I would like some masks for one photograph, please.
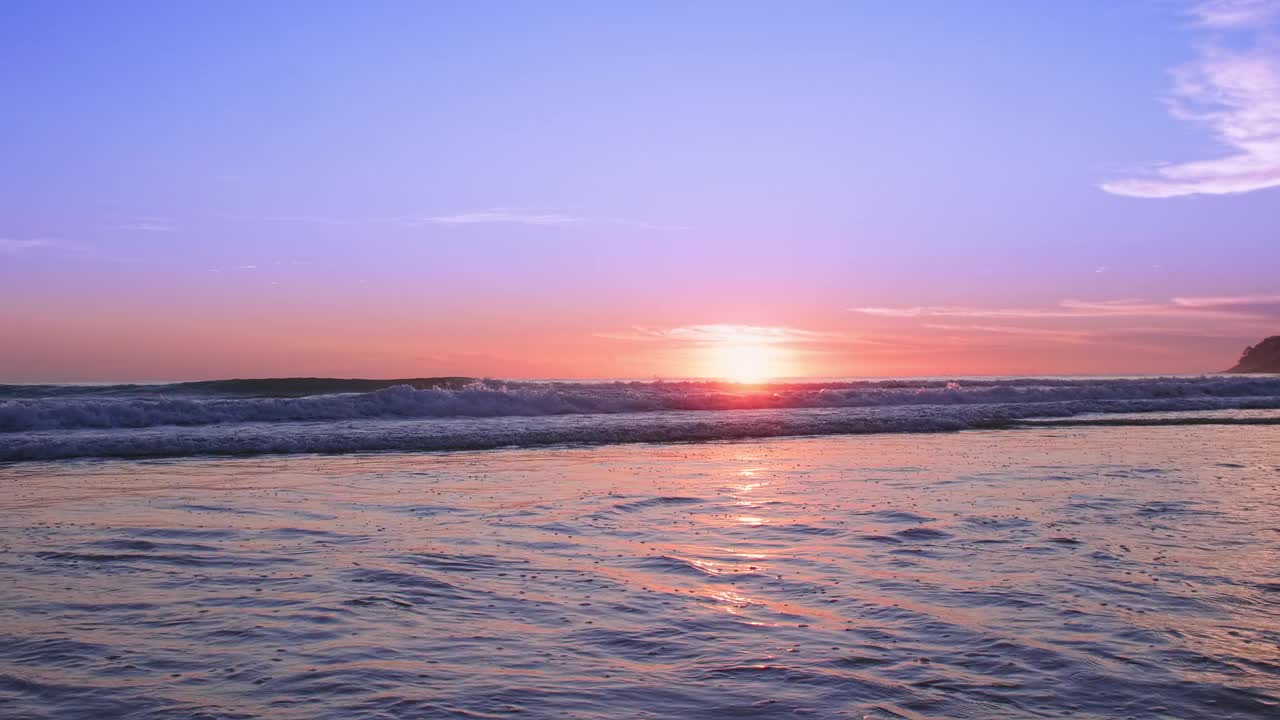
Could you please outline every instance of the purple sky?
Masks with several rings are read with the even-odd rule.
[[[128,380],[283,375],[588,377],[1196,372],[1229,367],[1243,346],[1280,329],[1280,1],[1150,2],[457,3],[331,3],[7,2],[0,10],[0,339],[0,381]]]

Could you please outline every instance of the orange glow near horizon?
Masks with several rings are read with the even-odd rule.
[[[34,323],[24,304],[0,305],[0,337],[22,338],[0,354],[0,382],[134,382],[276,377],[400,378],[456,376],[522,379],[705,378],[752,384],[785,378],[1188,373],[1220,370],[1232,365],[1248,340],[1225,333],[1220,337],[1197,338],[1189,325],[1177,341],[1107,338],[1123,329],[1111,319],[1093,320],[1099,340],[1081,341],[1077,335],[993,332],[988,329],[913,328],[910,321],[877,319],[842,329],[833,321],[800,328],[742,324],[630,325],[641,329],[597,333],[588,321],[549,311],[522,325],[489,316],[412,318],[406,309],[374,316],[363,303],[345,307],[259,304],[251,297],[214,307],[180,301],[159,305],[138,299],[107,306],[47,305],[48,316]],[[1255,338],[1265,335],[1262,329],[1247,329]]]

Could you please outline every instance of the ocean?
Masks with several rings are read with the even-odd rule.
[[[377,381],[316,378],[263,379],[140,385],[0,385],[0,461],[256,454],[471,450],[575,444],[702,441],[786,436],[941,431],[1008,427],[1075,417],[1075,422],[1175,423],[1154,413],[1192,412],[1177,422],[1272,422],[1273,414],[1247,412],[1280,409],[1280,375],[1131,378],[990,378],[823,381],[750,385],[716,382],[511,382],[457,378]]]
[[[0,387],[0,718],[248,719],[515,718],[1275,718],[1280,706],[1280,376],[1145,378],[985,378],[830,381],[749,386],[704,382],[591,382],[261,380],[141,385]]]

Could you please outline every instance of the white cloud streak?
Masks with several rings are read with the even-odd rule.
[[[433,226],[452,227],[501,224],[546,227],[561,227],[577,225],[614,225],[656,230],[678,229],[678,226],[665,226],[634,219],[584,216],[557,211],[530,210],[499,207],[448,214],[416,216],[412,215],[376,218],[337,218],[317,216],[273,216],[262,219],[277,222],[304,223],[341,226],[356,225],[391,225],[414,228]]]
[[[895,318],[953,318],[1018,319],[1064,319],[1126,317],[1162,317],[1179,318],[1202,317],[1262,317],[1256,310],[1259,306],[1280,305],[1280,295],[1250,295],[1221,297],[1178,297],[1166,302],[1155,302],[1133,299],[1107,300],[1100,301],[1062,300],[1056,306],[1037,308],[984,308],[960,306],[854,307],[850,311],[866,315]]]
[[[1009,326],[977,325],[961,325],[937,323],[925,323],[922,327],[949,332],[974,333],[1002,335],[1028,336],[1038,339],[1073,344],[1081,344],[1091,342],[1093,338],[1093,333],[1086,331],[1054,330],[1052,329]]]
[[[24,256],[35,256],[83,261],[122,263],[133,263],[138,261],[133,259],[115,256],[96,247],[53,237],[39,237],[35,238],[0,238],[0,255],[16,258]]]
[[[1242,193],[1280,186],[1280,44],[1268,27],[1280,16],[1280,0],[1211,0],[1198,4],[1190,11],[1199,26],[1220,33],[1247,31],[1254,41],[1248,49],[1233,49],[1219,36],[1205,45],[1198,59],[1173,71],[1173,88],[1167,101],[1174,118],[1203,125],[1230,152],[1214,159],[1156,165],[1135,176],[1101,183],[1102,190],[1119,195],[1144,198],[1164,198],[1202,194],[1215,195]]]
[[[1194,308],[1269,305],[1280,305],[1280,295],[1247,295],[1242,296],[1192,297],[1176,297],[1171,300],[1175,305]]]
[[[0,238],[0,253],[16,256],[34,250],[48,249],[57,247],[60,243],[56,240],[47,238],[32,238],[28,239],[10,238]]]
[[[1264,25],[1280,16],[1280,4],[1272,0],[1206,0],[1191,8],[1189,13],[1203,27],[1223,29],[1256,27]]]
[[[581,217],[555,212],[528,212],[499,208],[423,218],[425,222],[440,225],[503,224],[515,224],[544,226],[553,225],[564,225],[589,222],[589,218]]]
[[[120,229],[148,232],[174,232],[177,228],[173,224],[161,218],[142,218],[135,222],[119,226]]]

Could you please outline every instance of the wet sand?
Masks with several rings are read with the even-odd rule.
[[[982,718],[995,717],[1272,718],[1280,716],[1280,426],[1047,429],[461,453],[33,463],[0,466],[0,718],[794,718]]]

